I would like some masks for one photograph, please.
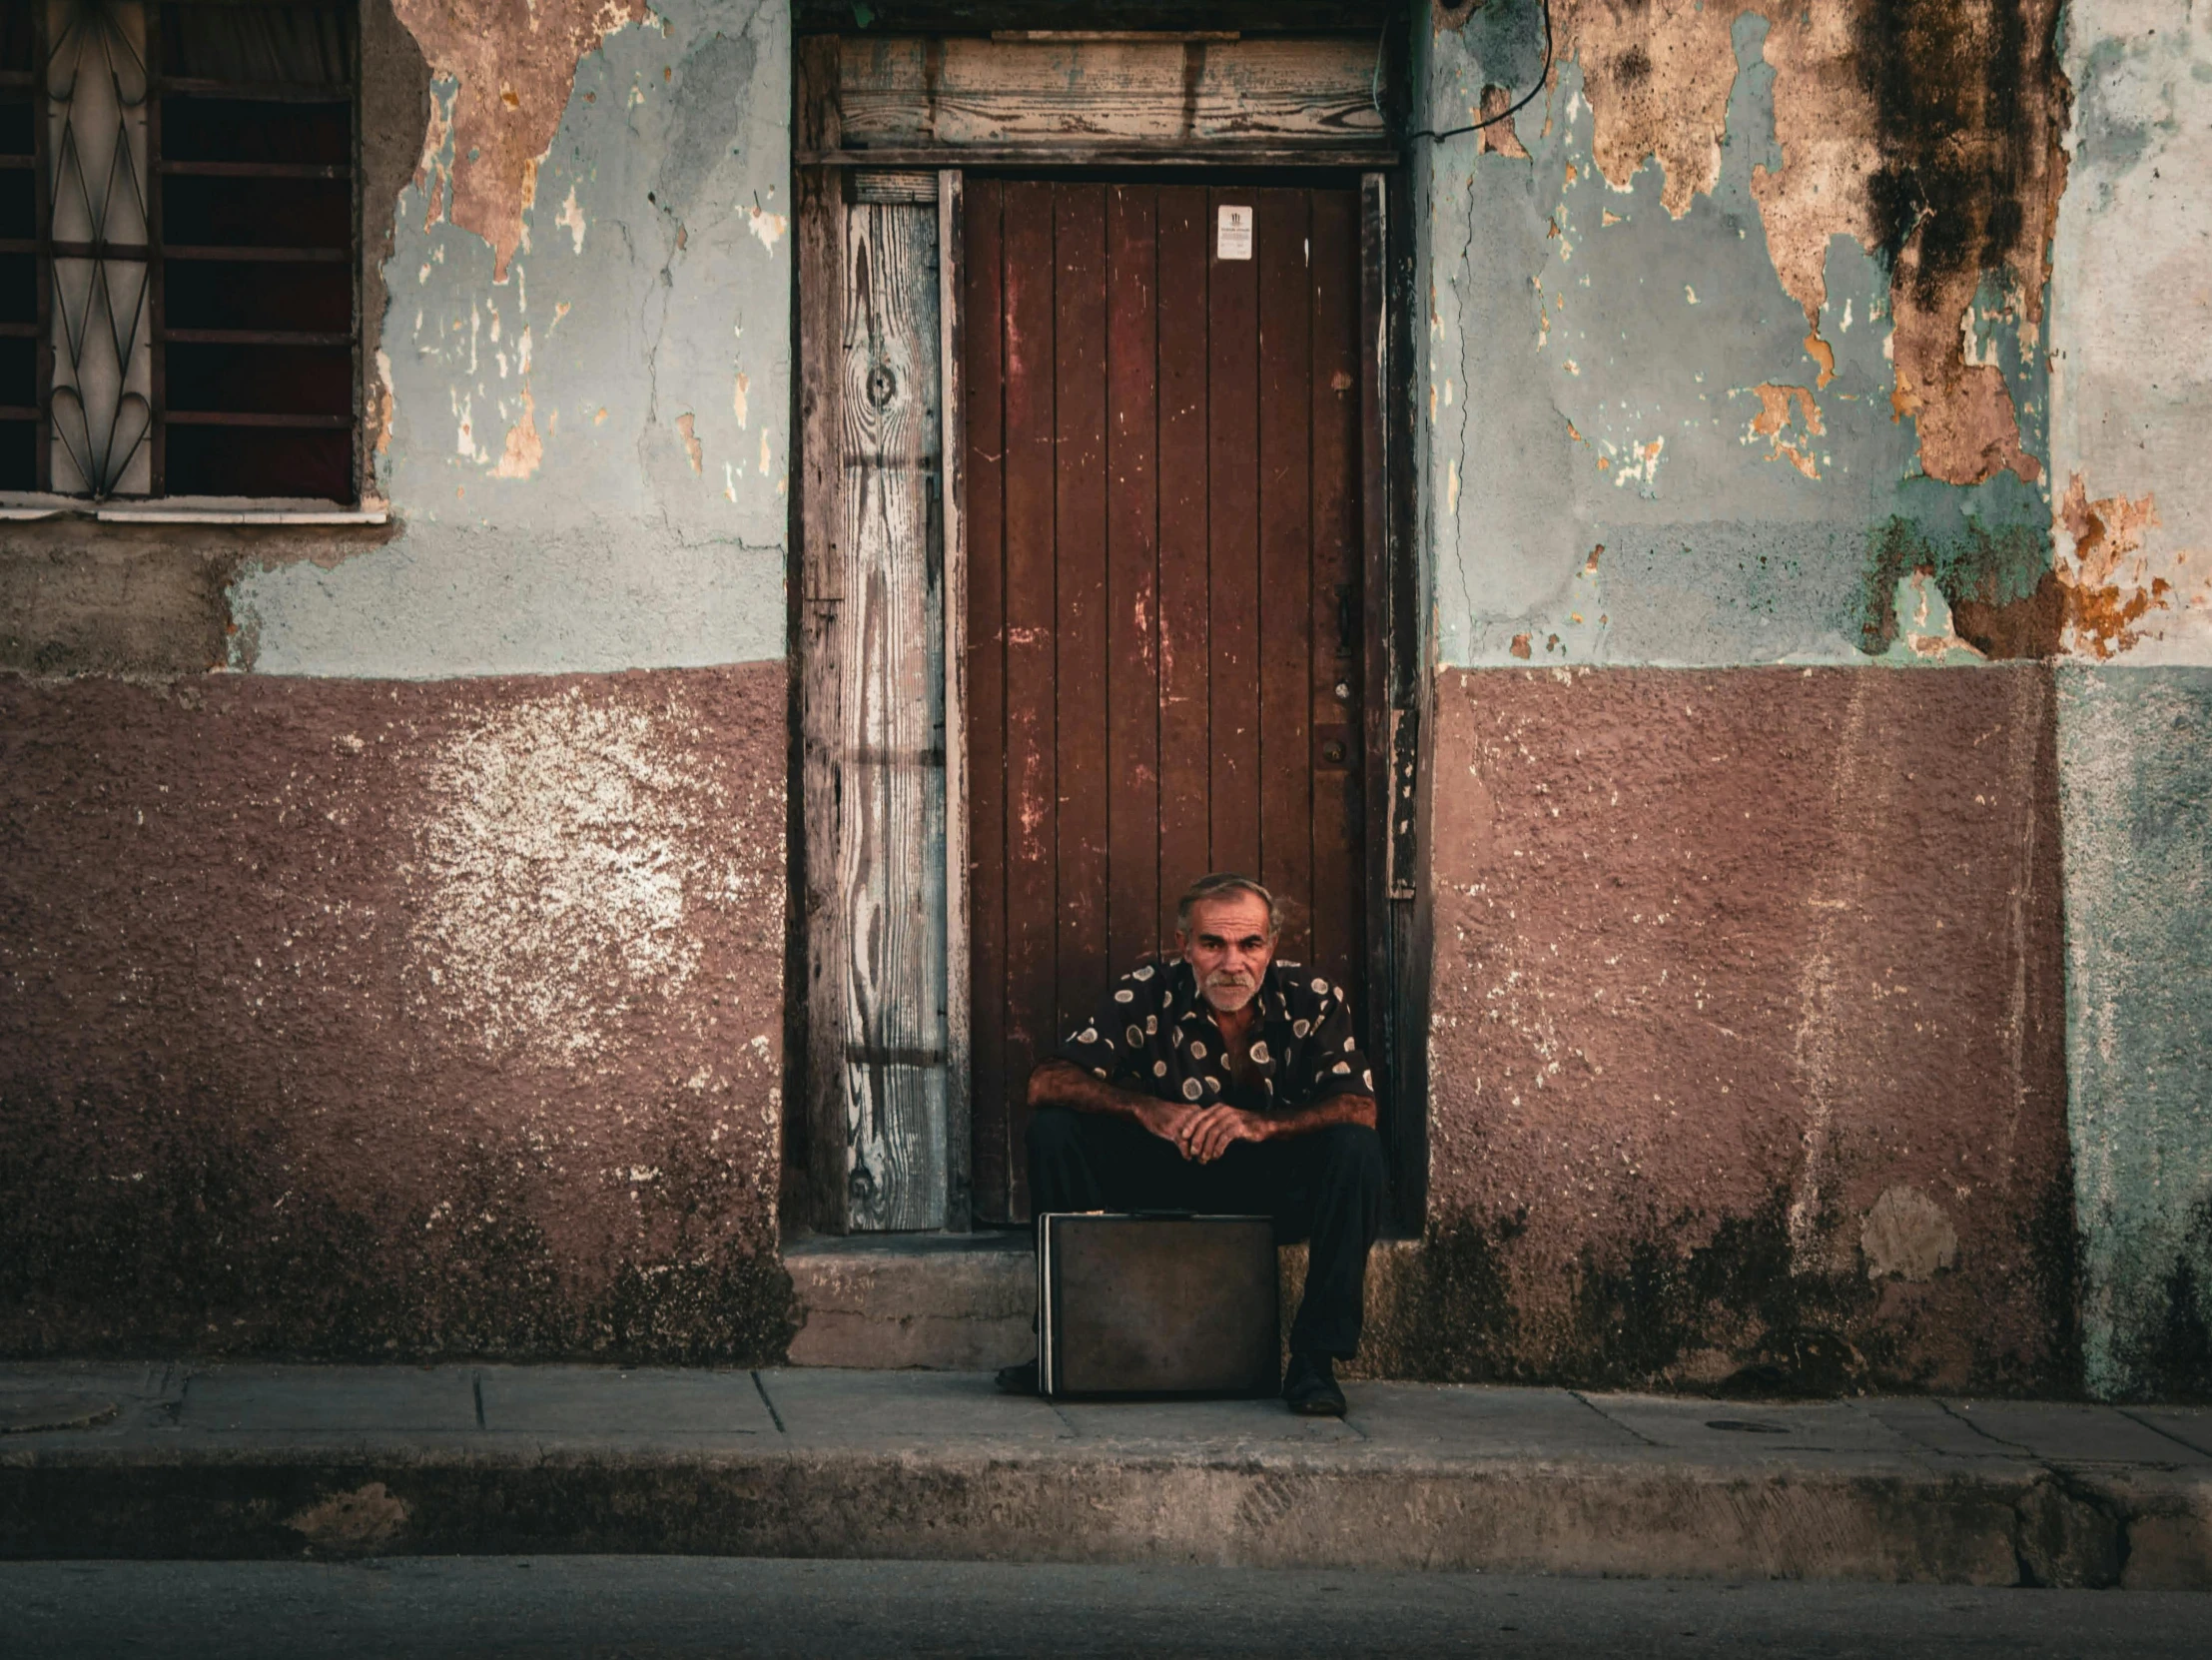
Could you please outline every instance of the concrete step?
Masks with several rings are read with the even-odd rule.
[[[803,1319],[788,1352],[794,1366],[979,1371],[1019,1362],[1034,1353],[1035,1269],[1030,1237],[1026,1232],[971,1235],[895,1235],[805,1239],[786,1244],[783,1253]]]
[[[1513,1388],[1354,1382],[1345,1420],[1296,1419],[1274,1401],[1056,1403],[998,1395],[979,1373],[829,1369],[651,1371],[585,1367],[0,1366],[0,1421],[35,1426],[0,1435],[0,1557],[328,1558],[387,1554],[606,1552],[1503,1571],[2212,1589],[2212,1411],[1921,1398],[1779,1404]]]
[[[788,1351],[792,1365],[882,1369],[990,1370],[1034,1355],[1035,1265],[1030,1235],[1025,1231],[963,1235],[920,1234],[805,1238],[786,1243],[783,1251],[802,1321]],[[1370,1325],[1386,1331],[1395,1320],[1403,1265],[1419,1247],[1416,1241],[1384,1241],[1371,1253],[1366,1282]],[[1306,1246],[1294,1244],[1279,1249],[1280,1327],[1287,1333],[1304,1285]],[[1385,1365],[1352,1365],[1350,1376],[1389,1369]]]

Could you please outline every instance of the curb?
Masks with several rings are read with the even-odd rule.
[[[425,1554],[622,1553],[1513,1572],[2212,1590],[2212,1483],[2176,1472],[2105,1472],[2026,1467],[1955,1474],[1517,1459],[1346,1468],[1294,1454],[1091,1456],[963,1445],[804,1451],[566,1448],[553,1444],[375,1449],[359,1442],[318,1447],[30,1451],[0,1460],[0,1558],[287,1559]]]

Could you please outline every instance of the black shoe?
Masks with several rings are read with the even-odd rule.
[[[1035,1395],[1039,1393],[1039,1367],[1036,1359],[1000,1368],[995,1373],[996,1385],[1000,1391],[1012,1394]]]
[[[1292,1353],[1285,1375],[1282,1394],[1290,1410],[1301,1415],[1342,1417],[1347,1409],[1346,1399],[1333,1374],[1332,1360],[1326,1355]]]

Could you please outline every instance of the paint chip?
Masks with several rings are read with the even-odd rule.
[[[765,211],[757,202],[748,211],[749,230],[771,254],[788,229],[788,217]]]
[[[574,254],[580,256],[584,246],[586,223],[578,202],[576,188],[572,183],[560,212],[555,216],[554,223],[569,230]]]

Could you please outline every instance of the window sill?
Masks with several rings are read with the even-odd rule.
[[[135,524],[277,525],[288,526],[319,525],[384,525],[389,519],[385,508],[273,509],[267,510],[212,508],[181,505],[98,509],[93,515],[102,523]]]
[[[0,502],[0,522],[42,521],[65,517],[93,519],[104,524],[136,524],[235,526],[380,526],[389,522],[389,507],[379,502],[354,507],[303,500],[265,502],[185,498],[103,505],[88,500],[49,497]]]

